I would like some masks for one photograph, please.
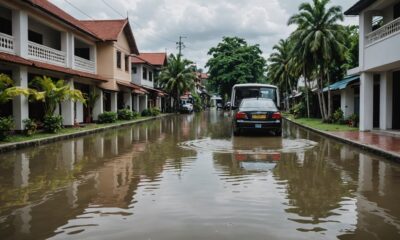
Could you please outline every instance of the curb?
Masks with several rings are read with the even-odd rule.
[[[309,130],[318,134],[332,138],[341,142],[351,144],[349,145],[355,146],[372,153],[382,156],[386,158],[394,161],[400,163],[400,154],[393,152],[384,150],[380,148],[362,143],[357,141],[351,140],[337,136],[326,131],[324,131],[312,128],[298,123],[286,117],[283,117],[285,120],[305,129]]]
[[[64,134],[59,135],[26,141],[13,143],[0,144],[0,153],[3,153],[15,150],[34,146],[38,146],[59,141],[64,140],[80,137],[96,133],[103,132],[107,130],[119,128],[156,119],[174,115],[174,113],[170,113],[168,114],[164,114],[154,117],[150,117],[148,118],[135,120],[111,126],[106,126],[94,129],[84,130],[80,132]]]

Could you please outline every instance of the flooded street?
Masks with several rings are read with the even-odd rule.
[[[16,151],[0,155],[0,239],[7,239],[172,239],[376,239],[400,239],[400,165],[387,161],[380,157],[304,130],[285,122],[283,126],[283,137],[256,135],[232,137],[229,118],[224,113],[212,111],[199,114],[172,116],[94,135]]]

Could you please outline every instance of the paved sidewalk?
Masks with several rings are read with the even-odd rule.
[[[333,132],[335,131],[324,131],[300,124],[290,119],[286,118],[286,120],[302,127],[318,133],[338,140],[346,143],[354,145],[383,156],[388,159],[394,160],[400,163],[400,134],[391,134],[388,132],[373,131],[373,132],[344,131]]]
[[[398,155],[400,158],[400,136],[391,136],[384,133],[374,132],[335,132],[334,135],[349,140],[354,141],[360,144],[370,147],[376,148],[384,151],[389,152],[394,155]]]

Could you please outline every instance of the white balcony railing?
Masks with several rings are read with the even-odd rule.
[[[90,60],[85,59],[77,56],[74,56],[74,68],[78,70],[84,71],[86,72],[95,73],[95,62]]]
[[[3,33],[0,33],[0,51],[11,53],[13,53],[15,52],[14,47],[14,37]]]
[[[48,63],[62,66],[66,66],[66,53],[46,46],[42,45],[29,41],[28,44],[28,54],[29,58],[40,61]]]
[[[368,46],[393,35],[399,32],[400,32],[400,18],[398,18],[392,21],[378,29],[366,35],[366,46]]]

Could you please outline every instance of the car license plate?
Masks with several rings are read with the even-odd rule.
[[[262,124],[255,124],[255,128],[262,128]]]
[[[266,115],[264,114],[253,114],[252,117],[252,119],[266,119]]]

